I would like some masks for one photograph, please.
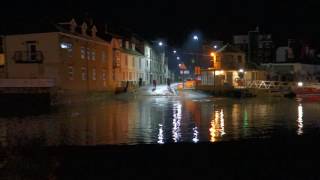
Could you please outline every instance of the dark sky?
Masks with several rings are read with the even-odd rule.
[[[19,1],[13,0],[6,3],[5,8],[1,8],[0,14],[2,22],[19,20],[27,18],[40,19],[44,17],[54,18],[58,17],[83,15],[87,13],[94,18],[101,22],[105,22],[111,25],[115,25],[125,27],[134,31],[148,38],[167,38],[170,43],[177,44],[181,43],[194,31],[198,31],[202,32],[204,37],[219,40],[231,40],[233,34],[245,34],[248,30],[252,30],[258,25],[262,31],[273,34],[274,38],[280,42],[289,37],[298,38],[306,40],[316,44],[320,44],[320,0],[305,0],[301,1],[285,0],[199,0],[133,0],[129,1],[113,0],[91,0],[83,1],[79,0],[33,1]]]

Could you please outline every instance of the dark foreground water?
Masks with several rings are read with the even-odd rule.
[[[27,144],[31,142],[35,142],[50,146],[73,145],[94,145],[117,144],[160,144],[184,142],[197,143],[204,142],[235,141],[251,139],[264,139],[282,137],[294,137],[312,134],[317,135],[320,129],[320,102],[300,102],[294,99],[286,99],[282,98],[274,99],[235,99],[204,97],[193,96],[188,98],[178,97],[144,97],[115,99],[102,102],[89,103],[70,106],[63,106],[57,107],[43,114],[4,115],[0,119],[0,146],[11,146]]]

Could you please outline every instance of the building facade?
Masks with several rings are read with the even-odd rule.
[[[248,62],[258,64],[263,63],[274,62],[275,60],[274,49],[274,45],[271,34],[262,34],[260,33],[258,27],[257,29],[253,31],[249,31],[247,35],[237,35],[233,37],[234,41],[234,45],[241,50],[246,53],[247,58]]]
[[[64,26],[54,25],[52,30],[48,32],[10,35],[6,36],[4,41],[6,46],[6,59],[5,70],[6,78],[5,82],[10,83],[10,80],[18,82],[17,79],[33,80],[35,88],[42,82],[51,82],[50,88],[60,95],[77,94],[82,94],[100,92],[113,91],[113,83],[111,78],[107,73],[110,68],[110,63],[112,56],[111,45],[96,35],[97,30],[94,25],[89,26],[85,21],[78,26],[76,22],[73,18],[71,21],[63,24]],[[6,87],[6,84],[1,85]]]
[[[256,80],[260,80],[265,79],[265,72],[260,70],[251,68],[247,66],[245,53],[238,49],[237,47],[228,44],[223,47],[212,54],[212,63],[211,68],[207,69],[203,69],[201,72],[201,85],[207,86],[211,86],[215,88],[232,87],[244,87],[247,82]]]

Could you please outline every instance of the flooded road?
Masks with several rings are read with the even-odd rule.
[[[0,146],[12,146],[31,143],[37,143],[48,146],[75,145],[135,144],[159,144],[184,142],[195,143],[203,142],[236,141],[250,139],[259,139],[276,138],[280,136],[292,137],[315,133],[320,130],[320,102],[299,102],[294,99],[261,99],[257,98],[249,99],[235,99],[191,96],[189,97],[150,97],[120,98],[101,102],[87,103],[70,106],[60,106],[44,114],[19,116],[1,116],[0,121]]]

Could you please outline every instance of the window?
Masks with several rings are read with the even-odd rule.
[[[102,69],[102,74],[103,86],[106,87],[106,70],[104,69]]]
[[[241,64],[242,64],[242,56],[238,56],[238,63]]]
[[[102,80],[104,80],[105,82],[106,78],[106,70],[104,68],[102,71]]]
[[[106,55],[105,51],[102,51],[101,58],[102,63],[104,63],[106,60]]]
[[[72,50],[72,44],[67,42],[61,42],[60,44],[60,48],[66,50],[68,52],[68,56],[71,57],[72,57],[72,52],[73,48]]]
[[[123,80],[126,80],[126,75],[124,71],[123,74]]]
[[[96,78],[96,69],[94,67],[92,70],[92,80],[94,80],[95,82]]]
[[[60,44],[60,48],[63,49],[72,49],[72,44],[70,43],[65,42],[61,42]]]
[[[139,69],[141,69],[142,63],[142,59],[140,57],[139,59]]]
[[[129,72],[129,80],[132,80],[132,72]]]
[[[82,79],[83,81],[87,80],[87,69],[84,67],[82,67],[81,72]]]
[[[96,58],[96,52],[93,50],[91,53],[91,59],[94,61]]]
[[[132,57],[132,67],[135,67],[135,59],[136,58]]]
[[[128,57],[129,56],[125,55],[125,65],[128,66]]]
[[[86,51],[87,55],[87,60],[90,60],[90,50],[91,49],[87,48],[87,53]]]
[[[85,48],[83,47],[81,47],[81,59],[85,59],[85,56],[86,52],[85,54]]]
[[[68,69],[68,76],[69,80],[74,80],[74,71],[73,66],[69,66]]]

